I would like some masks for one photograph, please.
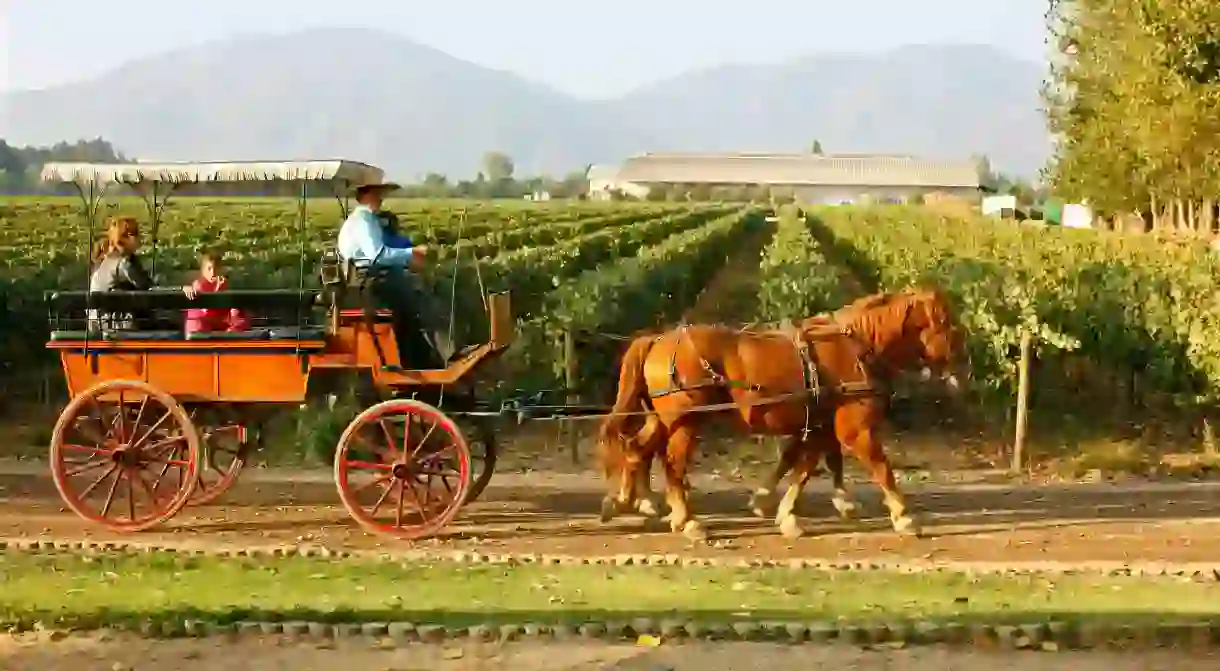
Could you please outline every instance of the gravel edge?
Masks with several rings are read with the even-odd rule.
[[[632,642],[645,645],[702,641],[741,641],[783,643],[797,645],[845,645],[894,649],[912,646],[938,645],[993,650],[1052,652],[1070,650],[1171,648],[1183,651],[1204,652],[1220,649],[1220,622],[1206,621],[1154,624],[1137,624],[1049,621],[1020,624],[895,622],[886,624],[848,625],[826,621],[741,621],[720,624],[677,619],[635,618],[626,620],[586,621],[578,623],[520,622],[450,626],[420,622],[342,622],[244,620],[226,624],[204,620],[157,620],[127,621],[76,632],[121,631],[153,639],[205,638],[226,640],[273,639],[319,644],[340,640],[361,640],[387,649],[406,645],[460,642],[565,641]]]
[[[832,571],[867,571],[909,573],[962,573],[974,575],[1097,575],[1109,577],[1175,577],[1207,582],[1220,581],[1220,563],[1152,563],[1094,562],[1074,563],[1053,561],[1004,563],[988,562],[864,560],[839,560],[816,558],[774,559],[733,557],[695,557],[678,554],[622,554],[598,556],[580,556],[557,554],[511,554],[462,551],[406,550],[396,551],[338,550],[318,545],[212,547],[130,541],[74,541],[0,537],[0,552],[54,553],[63,552],[145,554],[162,553],[192,556],[269,558],[274,557],[347,558],[380,561],[446,561],[462,565],[499,564],[638,566],[684,566],[742,568],[781,568]]]

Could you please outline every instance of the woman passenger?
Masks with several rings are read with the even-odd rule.
[[[89,288],[90,292],[129,291],[142,291],[153,288],[153,281],[144,269],[137,254],[140,244],[140,236],[138,224],[133,217],[118,217],[109,220],[105,238],[94,245],[91,260],[94,266]]]

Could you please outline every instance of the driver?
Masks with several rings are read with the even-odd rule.
[[[400,238],[392,242],[387,240],[383,226],[377,214],[383,204],[386,195],[401,188],[394,183],[369,183],[356,186],[355,197],[358,204],[341,226],[338,236],[337,247],[340,258],[354,262],[359,266],[373,264],[386,272],[374,280],[371,287],[376,297],[392,311],[394,328],[400,360],[405,368],[411,360],[409,344],[422,335],[436,358],[430,367],[445,368],[453,356],[454,349],[446,331],[441,326],[440,314],[432,298],[421,286],[413,271],[424,267],[430,250],[424,245],[412,245]]]

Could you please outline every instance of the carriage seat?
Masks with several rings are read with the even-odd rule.
[[[192,308],[240,309],[261,323],[247,331],[194,333],[189,336],[190,340],[271,340],[320,339],[325,331],[311,320],[318,298],[318,291],[289,289],[265,290],[233,290],[199,294],[192,300],[176,289],[155,289],[148,291],[115,291],[109,292],[63,291],[49,292],[46,297],[52,326],[51,340],[78,340],[86,338],[108,340],[181,340],[189,338],[180,325],[185,311]],[[154,324],[154,329],[97,329],[90,326],[88,316],[91,311],[116,314],[141,314],[140,321]],[[167,324],[175,328],[162,328]]]
[[[257,327],[242,331],[214,331],[194,332],[186,335],[186,339],[192,341],[220,341],[253,340],[322,340],[325,336],[325,329],[321,327],[310,326],[296,327]]]
[[[336,312],[338,317],[347,318],[360,318],[370,310],[377,321],[389,321],[392,316],[391,311],[378,307],[370,289],[373,282],[385,276],[389,269],[375,265],[373,261],[343,259],[333,247],[323,253],[319,269],[319,279],[323,288],[324,300],[332,311]]]
[[[319,268],[319,278],[323,287],[355,287],[362,288],[367,286],[374,280],[385,276],[390,269],[376,265],[376,259],[371,261],[363,260],[343,259],[335,248],[329,248],[323,252]]]

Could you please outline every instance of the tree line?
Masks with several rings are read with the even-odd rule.
[[[1114,216],[1131,213],[1132,223],[1150,230],[1184,230],[1213,233],[1217,227],[1217,198],[1220,193],[1220,163],[1215,158],[1220,145],[1220,4],[1212,0],[1050,0],[1046,16],[1052,47],[1050,74],[1043,90],[1050,130],[1058,143],[1045,174],[1056,191],[1070,198],[1088,201],[1100,214]]]
[[[588,194],[587,165],[584,170],[572,171],[562,177],[543,175],[519,177],[512,157],[493,150],[482,157],[480,169],[473,179],[452,179],[444,174],[430,172],[411,182],[407,182],[399,195],[404,197],[482,199],[545,197],[560,199],[585,198]],[[104,138],[60,143],[48,147],[17,147],[0,138],[0,194],[70,194],[72,190],[61,185],[40,184],[39,175],[44,163],[63,161],[123,163],[132,161]],[[704,201],[772,203],[781,204],[795,201],[791,188],[779,188],[762,185],[715,186],[704,184],[655,185],[645,198],[652,201]],[[987,158],[979,155],[976,159],[982,185],[990,191],[1017,195],[1024,202],[1034,201],[1040,194],[1026,182],[993,171]],[[259,185],[212,185],[191,191],[192,195],[230,196],[245,195],[288,196],[296,194],[294,188]],[[814,140],[810,151],[815,154],[822,154],[821,142]],[[619,192],[609,194],[612,199],[629,200],[632,196]],[[315,196],[331,195],[319,188]]]
[[[48,162],[89,162],[122,163],[129,160],[109,142],[101,138],[71,142],[62,142],[46,147],[20,147],[11,145],[0,137],[0,194],[20,195],[57,192],[57,186],[42,184],[39,178],[43,165]]]
[[[483,199],[539,197],[562,198],[583,198],[587,193],[587,170],[572,171],[560,178],[544,175],[521,177],[517,175],[515,163],[511,157],[501,152],[491,151],[482,156],[481,169],[473,179],[453,180],[444,174],[429,172],[415,183],[405,184],[401,195],[406,197]]]

